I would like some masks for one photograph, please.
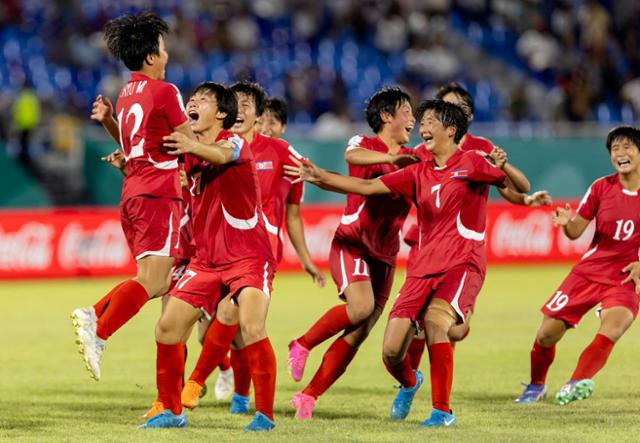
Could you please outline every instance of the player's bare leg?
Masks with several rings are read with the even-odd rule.
[[[170,272],[174,261],[173,257],[153,256],[147,256],[137,260],[137,274],[135,278],[120,283],[93,307],[75,309],[72,314],[72,321],[76,330],[76,341],[90,374],[95,380],[99,380],[101,376],[100,364],[106,340],[137,313],[144,304],[151,298],[165,294],[168,289],[170,281]]]
[[[303,378],[304,369],[309,353],[314,347],[340,332],[367,319],[373,313],[375,306],[375,301],[371,282],[368,280],[355,282],[348,285],[344,292],[346,303],[337,305],[329,310],[303,335],[290,343],[289,348],[288,368],[290,374],[295,381],[299,381]]]
[[[580,357],[577,365],[569,381],[559,391],[556,395],[556,400],[563,405],[575,400],[582,400],[592,395],[595,386],[592,379],[604,366],[615,344],[632,324],[634,320],[633,313],[625,307],[617,306],[602,310],[600,315],[601,325],[593,341],[585,348]]]

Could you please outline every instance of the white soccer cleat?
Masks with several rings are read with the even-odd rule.
[[[97,317],[93,306],[85,308],[78,308],[73,311],[71,315],[72,323],[76,328],[86,326],[91,326],[97,324]]]
[[[234,391],[234,387],[233,368],[228,368],[230,369],[220,371],[218,377],[216,381],[214,392],[217,400],[225,400],[229,399]]]
[[[101,378],[100,363],[105,346],[105,342],[96,335],[97,322],[89,322],[86,324],[81,324],[77,326],[75,331],[76,335],[76,342],[79,347],[79,351],[83,356],[86,368],[90,373],[91,377],[97,381]],[[78,316],[78,320],[82,317]]]

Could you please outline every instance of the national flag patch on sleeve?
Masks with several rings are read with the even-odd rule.
[[[451,178],[467,178],[468,174],[468,170],[466,169],[459,169],[457,170],[451,171]]]
[[[264,161],[256,162],[256,170],[259,171],[269,170],[273,170],[273,162],[269,160],[270,161]]]

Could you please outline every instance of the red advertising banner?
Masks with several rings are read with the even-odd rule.
[[[0,278],[68,277],[77,276],[101,276],[135,274],[135,264],[121,230],[118,210],[114,208],[70,210],[21,210],[0,212]],[[525,263],[566,262],[577,261],[587,249],[593,234],[593,226],[578,240],[570,241],[551,224],[550,208],[530,208],[502,203],[490,203],[486,236],[487,252],[489,263]],[[307,242],[313,258],[319,265],[326,266],[333,233],[340,222],[342,206],[306,205],[301,209]],[[289,242],[285,240],[284,256],[279,270],[300,270],[295,252]],[[401,265],[405,263],[409,248],[402,243],[399,259]],[[413,213],[407,221],[406,228],[416,221]]]

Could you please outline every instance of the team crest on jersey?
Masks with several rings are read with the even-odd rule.
[[[451,178],[467,178],[467,174],[468,170],[466,169],[461,169],[457,170],[451,171]]]
[[[273,162],[271,161],[263,161],[259,162],[256,162],[256,170],[259,171],[269,170],[273,170]]]

